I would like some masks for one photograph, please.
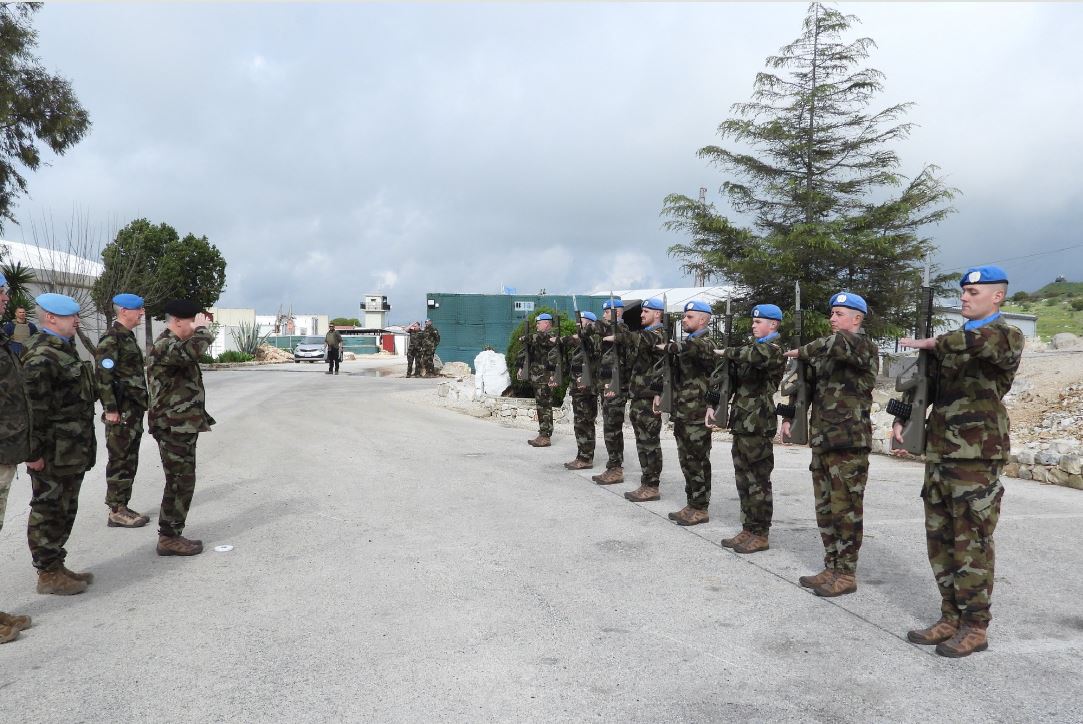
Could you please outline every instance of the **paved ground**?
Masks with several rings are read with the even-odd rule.
[[[959,661],[944,660],[903,640],[905,629],[935,619],[938,601],[924,555],[919,465],[877,457],[872,462],[858,594],[821,600],[796,585],[798,576],[819,570],[820,546],[814,524],[806,449],[777,448],[776,521],[770,551],[745,558],[718,547],[719,539],[735,530],[738,514],[727,445],[715,446],[712,521],[689,530],[665,519],[683,503],[674,443],[665,440],[664,501],[635,505],[620,496],[635,484],[602,488],[560,466],[575,453],[570,437],[543,451],[529,448],[523,431],[424,405],[436,381],[380,377],[380,359],[344,364],[340,377],[326,377],[318,365],[243,368],[207,374],[209,406],[220,424],[200,441],[199,481],[187,533],[204,540],[209,552],[192,559],[156,558],[154,526],[134,531],[105,527],[103,463],[87,475],[70,550],[69,564],[98,575],[89,593],[69,598],[36,595],[24,534],[29,492],[25,472],[15,483],[0,539],[0,608],[33,614],[35,626],[0,650],[0,708],[3,722],[422,721],[1082,721],[1078,696],[1083,634],[1079,546],[1083,493],[1010,479],[997,540],[1000,551],[990,652]],[[147,438],[132,507],[155,514],[163,480],[152,439]],[[235,546],[228,554],[210,550],[221,543]]]

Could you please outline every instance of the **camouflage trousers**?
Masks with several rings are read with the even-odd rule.
[[[673,420],[675,438],[677,443],[679,463],[685,479],[685,489],[688,505],[694,509],[705,510],[709,507],[711,488],[711,469],[710,454],[712,446],[711,430],[705,425],[703,419],[687,421],[679,418]]]
[[[817,521],[825,551],[824,562],[825,568],[855,574],[863,535],[863,499],[869,468],[867,447],[837,450],[813,451],[810,467],[813,481]]]
[[[435,352],[429,352],[421,360],[424,373],[429,376],[435,376],[436,373],[435,368]]]
[[[593,461],[596,444],[596,423],[599,407],[599,397],[596,393],[584,392],[572,392],[573,425],[577,446],[577,458],[588,462]]]
[[[603,430],[603,437],[608,455],[606,470],[623,466],[624,456],[624,440],[623,429],[627,399],[626,395],[619,395],[609,398],[603,395],[601,399]]]
[[[662,419],[660,414],[655,414],[653,410],[653,399],[632,398],[629,407],[629,417],[635,435],[639,462],[641,469],[641,485],[655,487],[659,486],[663,463],[660,441],[660,435],[662,427]]]
[[[411,352],[407,354],[407,370],[406,374],[408,377],[416,374],[420,374],[420,365],[417,361],[417,355]]]
[[[998,521],[1004,489],[999,479],[1002,467],[1001,461],[951,460],[927,464],[923,491],[928,556],[942,600],[942,615],[949,620],[987,623],[991,619],[990,608],[994,577],[995,554],[993,536]]]
[[[106,445],[108,456],[106,471],[106,505],[111,507],[125,505],[130,501],[132,488],[138,467],[138,456],[143,433],[142,410],[137,417],[133,414],[125,424],[105,424]]]
[[[734,434],[731,452],[735,475],[735,481],[740,500],[742,529],[763,537],[768,535],[773,515],[773,501],[771,475],[773,471],[774,459],[772,438],[758,435],[738,435]]]
[[[2,531],[6,505],[11,483],[14,478],[17,469],[17,465],[12,465],[0,464],[0,531]]]
[[[198,433],[157,432],[155,436],[158,444],[165,477],[165,484],[159,518],[159,533],[168,536],[180,536],[183,532],[193,496],[196,480],[196,449]]]
[[[547,437],[551,437],[553,433],[553,413],[552,409],[553,401],[553,388],[549,387],[547,383],[537,383],[533,385],[536,406],[536,410],[539,426],[539,435]]]
[[[47,478],[31,472],[32,493],[31,508],[28,519],[27,536],[34,567],[45,571],[58,569],[66,559],[65,545],[68,540],[77,514],[79,494],[84,475],[80,473],[75,475],[60,475],[50,474]]]

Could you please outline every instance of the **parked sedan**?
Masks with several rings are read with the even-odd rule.
[[[315,362],[321,362],[325,360],[326,352],[326,347],[323,337],[313,336],[303,337],[293,350],[295,364],[302,361]]]

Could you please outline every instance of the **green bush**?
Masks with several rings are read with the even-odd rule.
[[[215,360],[211,356],[207,354],[202,354],[199,360],[199,363],[204,364],[212,364]]]
[[[244,352],[230,350],[222,353],[214,360],[219,363],[227,363],[246,362],[254,359],[253,355],[248,354]]]
[[[516,374],[519,367],[516,363],[522,344],[519,340],[526,332],[526,318],[515,329],[512,334],[505,354],[508,370],[512,381],[511,390],[511,395],[515,397],[533,398],[534,394],[532,386],[527,381],[518,381]],[[576,334],[576,325],[575,318],[561,313],[560,320],[561,335],[567,337]],[[548,307],[538,307],[528,317],[534,330],[536,317],[543,313],[548,313],[556,317],[556,312]],[[553,391],[553,406],[561,406],[567,387],[567,379],[565,385]]]
[[[1069,303],[1073,311],[1083,311],[1083,299],[1074,299]]]
[[[1013,302],[1019,303],[1023,303],[1027,301],[1031,298],[1030,294],[1024,291],[1019,291],[1014,294],[1011,298]]]
[[[1044,304],[1047,306],[1056,306],[1060,301],[1055,297],[1052,297],[1045,299]]]

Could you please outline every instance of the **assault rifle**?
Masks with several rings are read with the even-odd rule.
[[[907,367],[896,379],[896,392],[912,392],[912,401],[908,404],[899,399],[891,399],[886,407],[887,412],[904,421],[902,432],[903,441],[901,445],[892,435],[891,449],[903,449],[912,454],[919,455],[924,453],[926,440],[926,426],[925,411],[932,401],[935,391],[935,379],[934,360],[929,350],[919,350],[916,361]],[[930,282],[931,268],[927,261],[917,313],[916,339],[925,339],[933,336],[933,311],[934,293]],[[910,376],[905,375],[908,370],[914,370]]]
[[[611,290],[610,299],[610,312],[613,336],[613,344],[612,349],[614,362],[611,366],[610,371],[610,377],[609,381],[606,385],[608,391],[612,391],[616,395],[620,395],[622,390],[621,371],[621,362],[620,331],[619,322],[621,318],[616,309],[615,304],[615,298]]]
[[[531,327],[531,318],[527,316],[525,324],[525,335],[519,338],[522,344],[523,354],[523,364],[520,370],[522,374],[518,380],[522,382],[529,381],[531,365],[531,338],[533,333]]]
[[[723,428],[728,426],[729,412],[729,402],[735,391],[735,369],[731,360],[725,359],[716,371],[716,374],[720,373],[720,382],[718,392],[709,394],[709,401],[714,404],[714,415],[715,425]],[[727,299],[722,342],[723,348],[731,345],[733,317],[731,309],[731,299]],[[715,353],[719,355],[724,354],[724,350],[715,349]],[[718,399],[714,399],[716,393]]]
[[[554,313],[554,321],[556,328],[556,337],[555,350],[557,354],[557,358],[554,369],[553,381],[558,388],[564,385],[565,370],[564,367],[564,353],[563,340],[560,325],[560,317],[559,313]]]
[[[593,384],[593,378],[591,368],[590,351],[590,347],[584,333],[582,322],[583,318],[580,310],[576,310],[577,336],[579,343],[581,353],[582,365],[579,375],[578,384],[588,389],[592,388]]]
[[[799,359],[794,359],[788,377],[790,384],[781,391],[783,395],[789,397],[789,404],[779,404],[776,408],[776,414],[792,422],[788,442],[803,445],[808,443],[809,431],[808,420],[812,394],[812,384],[808,378],[808,363]],[[803,312],[801,308],[799,282],[795,282],[795,317],[793,345],[796,349],[803,344]]]
[[[672,338],[672,321],[669,316],[667,298],[663,295],[663,323],[664,327],[663,338],[663,386],[660,398],[659,411],[672,414],[673,408],[674,389],[677,383],[675,376],[680,366],[675,364],[672,354],[669,349]]]

